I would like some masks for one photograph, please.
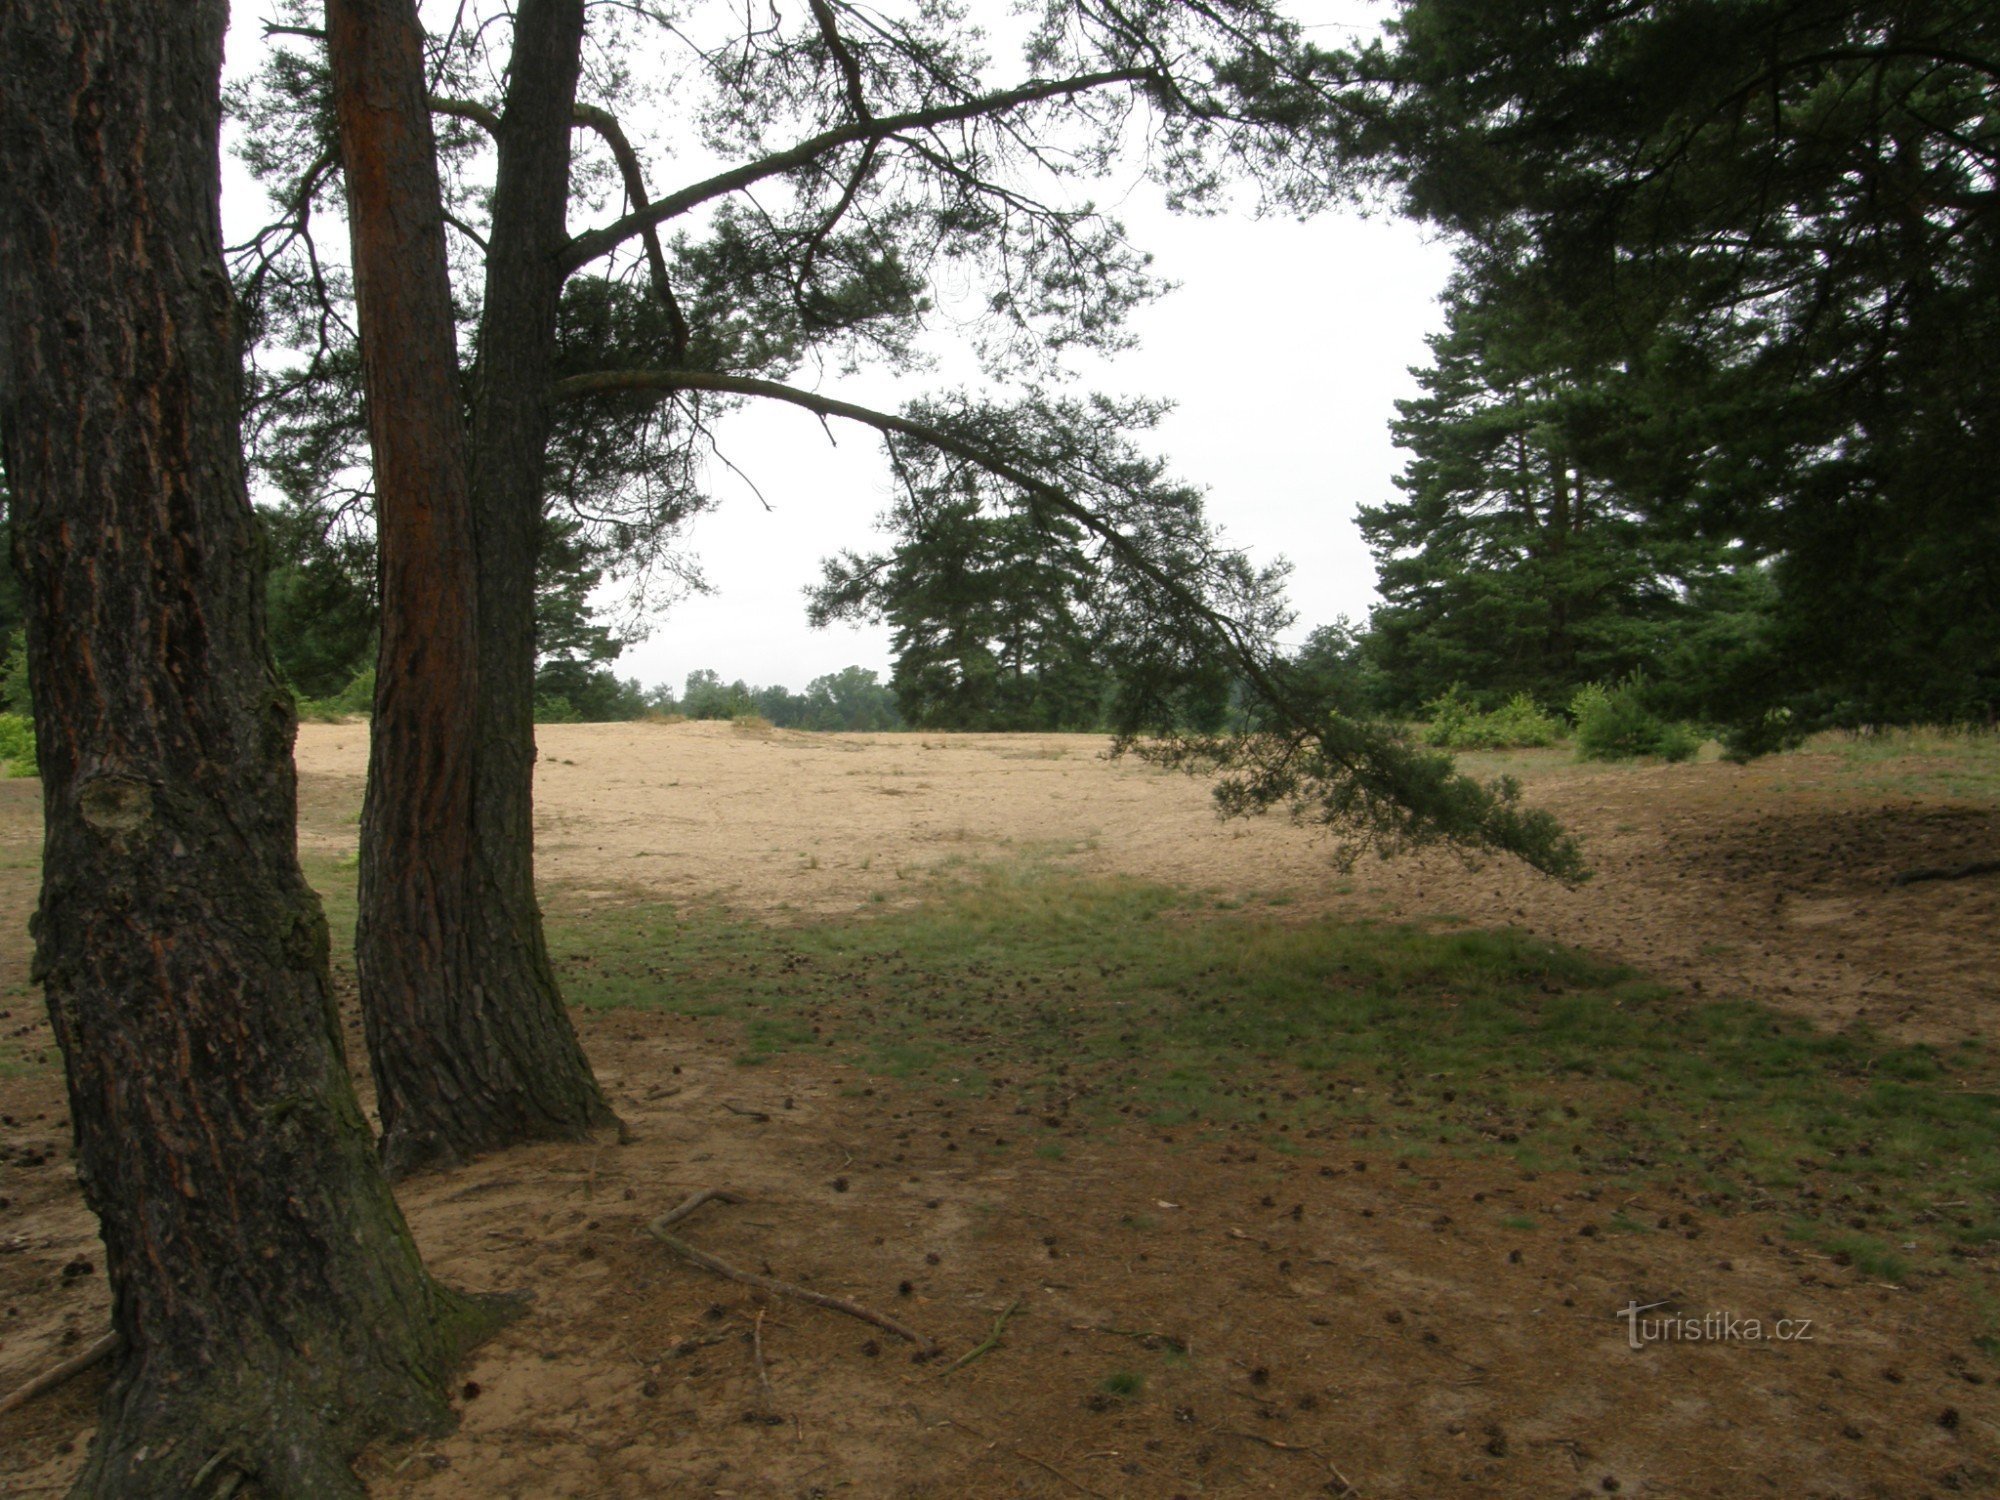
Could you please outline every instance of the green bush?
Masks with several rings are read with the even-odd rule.
[[[6,639],[4,661],[0,661],[0,712],[19,715],[32,714],[32,703],[26,657],[25,627],[17,626]]]
[[[39,775],[36,739],[32,719],[24,714],[0,712],[0,759],[7,775],[30,777]]]
[[[1517,693],[1498,709],[1481,714],[1456,684],[1449,692],[1425,706],[1429,721],[1423,735],[1425,743],[1442,748],[1468,750],[1548,747],[1564,737],[1563,722],[1543,710],[1527,693]]]
[[[1646,681],[1637,672],[1619,683],[1586,685],[1575,694],[1570,705],[1579,759],[1614,760],[1656,756],[1673,763],[1691,759],[1702,741],[1684,725],[1661,718],[1646,703]]]
[[[1445,694],[1423,705],[1422,713],[1427,722],[1422,735],[1424,743],[1441,748],[1461,748],[1468,725],[1479,716],[1460,685],[1454,684]]]
[[[350,717],[367,714],[372,709],[375,685],[375,669],[371,666],[357,673],[340,692],[325,698],[297,698],[296,711],[301,722],[337,722]]]
[[[1517,693],[1500,708],[1484,716],[1478,730],[1489,739],[1491,748],[1538,748],[1557,744],[1567,732],[1561,720],[1545,711],[1526,693]]]

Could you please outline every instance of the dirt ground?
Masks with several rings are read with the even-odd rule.
[[[937,1098],[810,1056],[783,1055],[746,1075],[710,1020],[621,1010],[578,1016],[586,1045],[636,1140],[524,1149],[405,1185],[400,1195],[431,1265],[458,1285],[533,1290],[532,1311],[474,1356],[453,1436],[365,1454],[361,1471],[379,1496],[1573,1496],[1914,1496],[2000,1493],[2000,1367],[1972,1341],[1985,1319],[1970,1275],[1892,1287],[1789,1240],[1774,1215],[1723,1212],[1694,1188],[1525,1171],[1505,1159],[1395,1158],[1361,1141],[1325,1140],[1288,1153],[1139,1124],[1106,1133],[990,1102]],[[1596,879],[1572,892],[1495,861],[1473,870],[1442,854],[1333,870],[1324,848],[1284,822],[1218,823],[1201,784],[1103,757],[1086,737],[811,736],[689,724],[544,727],[539,866],[554,909],[660,893],[783,920],[905,900],[934,868],[1024,854],[1231,895],[1289,893],[1297,911],[1510,924],[1628,962],[1692,994],[1747,995],[1836,1027],[1860,1019],[1895,1040],[1944,1042],[1994,1034],[2000,878],[1890,885],[1894,872],[1993,856],[2000,809],[1938,793],[1891,761],[1859,774],[1837,754],[1789,756],[1752,766],[1585,767],[1551,753],[1507,757],[1505,767],[1587,839]],[[97,1335],[106,1322],[101,1253],[70,1176],[60,1079],[26,964],[38,840],[36,783],[0,783],[0,1038],[25,1065],[0,1081],[0,1391]],[[698,1272],[639,1233],[648,1218],[705,1186],[746,1197],[702,1209],[681,1231],[715,1255],[889,1310],[944,1344],[946,1358],[919,1363],[893,1334]],[[88,1441],[101,1374],[0,1418],[0,1494],[59,1494]],[[366,745],[363,726],[307,726],[301,736],[302,846],[319,856],[352,851]],[[979,1143],[1032,1131],[1064,1146],[1062,1159],[982,1154]],[[1618,1310],[1636,1303],[1682,1336],[1633,1348]],[[1012,1306],[1000,1348],[948,1373]],[[1653,1233],[1607,1233],[1613,1213]]]

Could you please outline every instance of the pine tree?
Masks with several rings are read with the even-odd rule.
[[[1396,709],[1408,712],[1460,684],[1491,707],[1521,692],[1554,706],[1583,684],[1659,669],[1697,620],[1690,600],[1733,562],[1726,546],[1683,537],[1655,523],[1644,505],[1649,493],[1627,494],[1623,478],[1644,473],[1643,392],[1602,340],[1569,338],[1562,310],[1530,296],[1520,271],[1503,282],[1490,270],[1460,276],[1446,296],[1447,328],[1431,340],[1433,364],[1416,372],[1423,396],[1399,403],[1394,435],[1412,457],[1397,483],[1402,500],[1360,509],[1360,528],[1377,556],[1382,603],[1372,616],[1372,649]]]
[[[1988,352],[2000,330],[2000,115],[2000,12],[1982,0],[1750,0],[1637,7],[1586,0],[1403,0],[1389,41],[1352,60],[1379,88],[1368,148],[1412,211],[1459,234],[1484,265],[1522,258],[1565,302],[1578,337],[1609,331],[1637,360],[1626,373],[1656,444],[1650,473],[1624,475],[1625,491],[1667,535],[1696,530],[1768,559],[1775,588],[1770,625],[1736,662],[1731,710],[1749,746],[1761,727],[1918,716],[1992,715],[2000,705],[2000,514],[1990,501],[2000,430]]]
[[[265,643],[262,550],[246,489],[238,427],[239,351],[218,222],[220,81],[226,8],[220,1],[40,0],[0,8],[0,129],[11,150],[0,202],[0,426],[24,590],[43,783],[45,850],[35,965],[63,1057],[80,1183],[101,1229],[119,1347],[77,1494],[129,1500],[255,1491],[300,1499],[361,1493],[346,1460],[374,1437],[440,1431],[450,1424],[447,1376],[468,1338],[493,1318],[429,1279],[390,1193],[349,1080],[329,973],[326,922],[297,862],[291,712]]]

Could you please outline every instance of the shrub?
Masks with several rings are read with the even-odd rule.
[[[1561,721],[1543,710],[1527,693],[1516,693],[1499,709],[1480,714],[1456,684],[1448,693],[1426,705],[1429,722],[1423,734],[1425,743],[1442,748],[1465,750],[1544,747],[1559,742],[1565,731]]]
[[[18,715],[32,714],[32,703],[26,657],[25,626],[17,626],[6,639],[4,662],[0,660],[0,712]]]
[[[1475,708],[1465,696],[1461,685],[1454,684],[1445,694],[1424,705],[1422,711],[1427,721],[1422,737],[1426,744],[1442,748],[1460,748],[1468,725],[1477,715]]]
[[[32,719],[22,713],[0,713],[0,760],[9,776],[33,777],[39,775],[36,740]]]
[[[1565,727],[1559,719],[1545,711],[1526,693],[1516,693],[1505,705],[1479,720],[1478,731],[1488,739],[1490,748],[1538,748],[1555,744],[1565,736]]]
[[[357,673],[342,690],[326,699],[299,698],[296,702],[297,715],[302,722],[338,722],[350,717],[368,714],[372,708],[376,673],[371,665]]]
[[[1702,741],[1684,725],[1661,718],[1647,704],[1645,679],[1637,672],[1619,683],[1586,685],[1575,694],[1570,705],[1580,760],[1616,760],[1655,755],[1672,763],[1691,759]]]

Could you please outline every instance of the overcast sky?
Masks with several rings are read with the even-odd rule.
[[[1373,567],[1355,525],[1355,507],[1387,496],[1401,461],[1387,434],[1396,399],[1415,392],[1408,368],[1426,361],[1425,336],[1440,326],[1436,300],[1451,267],[1446,247],[1394,215],[1341,210],[1302,224],[1287,219],[1191,218],[1169,214],[1146,183],[1114,179],[1090,194],[1124,220],[1134,242],[1154,253],[1156,271],[1179,288],[1136,315],[1137,349],[1089,369],[1077,388],[1170,399],[1177,408],[1152,438],[1178,477],[1207,488],[1210,517],[1260,564],[1283,554],[1295,565],[1289,592],[1298,616],[1291,640],[1343,614],[1361,618],[1373,600]],[[719,464],[710,473],[718,507],[694,521],[687,539],[713,591],[672,604],[614,666],[619,675],[679,687],[693,668],[800,690],[813,677],[856,663],[888,674],[886,629],[807,626],[802,591],[818,578],[821,559],[844,548],[871,549],[881,541],[872,524],[891,499],[879,443],[866,429],[834,426],[835,445],[812,415],[760,403],[717,426],[724,449],[764,498]],[[958,383],[950,368],[905,382],[884,371],[840,382],[840,394],[875,406],[893,406],[933,385]],[[234,163],[225,163],[225,216],[234,231],[260,220],[262,195]],[[228,72],[238,77],[252,65],[262,7],[238,2]],[[1363,0],[1317,0],[1294,8],[1307,21],[1342,26],[1382,14]],[[1005,15],[1000,0],[974,0],[975,11]]]

